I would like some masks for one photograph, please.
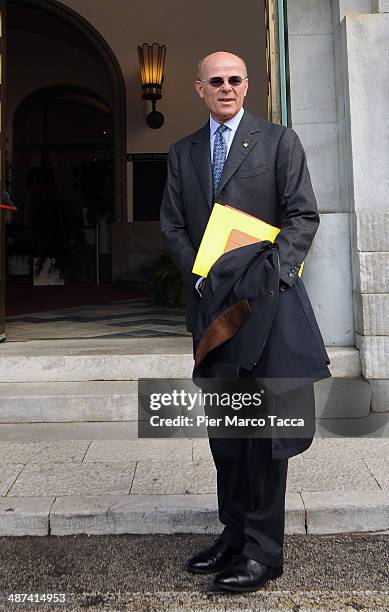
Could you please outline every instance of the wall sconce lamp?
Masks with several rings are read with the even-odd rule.
[[[143,93],[142,98],[152,102],[152,111],[147,116],[147,123],[150,128],[157,129],[161,127],[164,122],[164,118],[163,114],[156,110],[156,102],[162,98],[162,89],[164,65],[166,53],[166,45],[160,45],[156,43],[149,45],[143,42],[143,46],[138,46],[138,53]]]

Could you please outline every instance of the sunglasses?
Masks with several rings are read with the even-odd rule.
[[[205,80],[206,79],[201,80],[200,78],[200,82],[204,84],[207,83],[211,86],[215,88],[219,88],[222,87],[225,81],[222,77],[212,77],[212,78]],[[243,80],[245,80],[249,77],[233,76],[232,76],[227,79],[230,86],[233,87],[237,87],[242,84]]]

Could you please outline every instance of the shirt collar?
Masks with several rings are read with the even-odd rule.
[[[236,131],[239,125],[241,120],[244,113],[243,106],[236,115],[230,119],[224,122],[227,127],[234,132]],[[216,122],[210,114],[210,131],[211,137],[213,136],[220,125],[217,121]]]

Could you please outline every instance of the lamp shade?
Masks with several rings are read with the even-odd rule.
[[[166,45],[159,45],[157,42],[150,45],[145,42],[142,46],[138,46],[138,53],[142,86],[145,88],[149,88],[150,84],[160,91],[163,81],[163,74],[166,51]]]
[[[163,114],[156,110],[156,102],[162,98],[162,87],[164,67],[166,52],[166,45],[159,45],[158,43],[148,44],[143,42],[143,46],[138,46],[138,53],[142,86],[143,92],[142,98],[151,101],[152,105],[152,111],[147,116],[147,124],[154,129],[160,128],[164,122]]]

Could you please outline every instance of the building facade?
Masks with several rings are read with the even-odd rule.
[[[96,151],[111,146],[113,163],[113,217],[106,249],[112,260],[112,279],[134,278],[143,263],[162,249],[157,218],[139,216],[134,189],[136,154],[165,155],[171,143],[203,124],[207,117],[192,90],[197,60],[215,49],[232,50],[247,59],[250,81],[247,109],[269,119],[287,121],[297,132],[305,148],[322,221],[306,264],[304,278],[326,345],[332,349],[338,371],[354,376],[360,371],[372,388],[371,410],[379,412],[389,411],[389,118],[389,2],[385,0],[288,0],[284,3],[246,0],[243,11],[221,0],[211,3],[200,0],[191,6],[176,0],[158,2],[87,0],[9,0],[8,13],[7,68],[12,62],[18,79],[8,76],[5,127],[10,157],[15,154],[15,115],[34,92],[65,85],[67,99],[93,99],[93,107],[109,115],[110,144],[96,143]],[[166,43],[167,51],[163,96],[158,106],[166,120],[160,130],[150,130],[145,121],[149,103],[142,100],[136,46],[146,41]],[[26,62],[25,48],[31,51],[31,63]],[[37,13],[45,15],[46,22],[34,19]],[[285,19],[285,31],[279,28],[281,19]],[[41,68],[31,72],[32,61]],[[51,49],[50,62],[47,57],[47,48]],[[279,29],[281,36],[273,40]]]

